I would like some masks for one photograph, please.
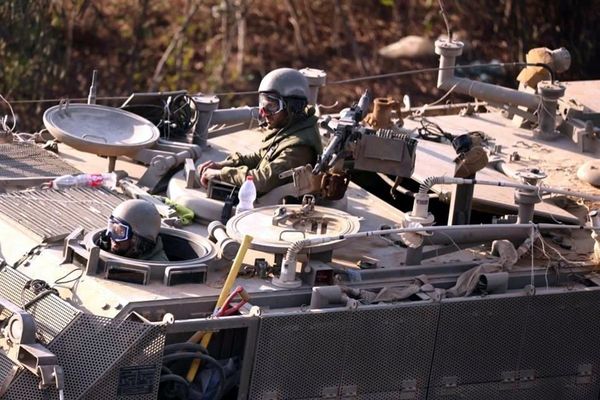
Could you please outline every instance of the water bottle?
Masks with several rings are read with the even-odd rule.
[[[239,202],[236,208],[236,215],[243,212],[254,208],[253,204],[256,198],[257,194],[255,186],[253,180],[253,178],[250,174],[242,185],[239,190],[238,195]]]
[[[53,180],[51,186],[54,189],[63,189],[71,187],[92,187],[96,188],[102,186],[106,187],[110,189],[114,189],[116,185],[117,179],[116,173],[113,172],[109,173],[87,174],[69,175],[63,175]]]

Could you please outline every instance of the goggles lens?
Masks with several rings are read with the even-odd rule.
[[[110,216],[108,222],[106,233],[108,237],[109,237],[116,242],[119,242],[127,240],[131,238],[132,232],[130,225],[125,222],[120,220],[116,217]]]
[[[284,105],[283,100],[279,97],[271,94],[263,93],[259,93],[259,110],[262,114],[269,115],[273,115],[279,112],[284,109]]]

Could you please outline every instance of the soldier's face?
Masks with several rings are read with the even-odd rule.
[[[112,239],[110,240],[111,248],[111,253],[121,256],[122,256],[126,255],[131,246],[131,239],[126,240],[122,241],[118,241],[118,242]]]
[[[287,118],[287,112],[284,110],[283,110],[271,115],[266,115],[265,117],[268,124],[268,127],[272,129],[276,129],[280,128],[284,126]]]
[[[283,99],[278,95],[270,93],[259,93],[259,110],[260,116],[266,120],[269,128],[279,128],[284,126],[287,118],[287,113],[285,109]]]

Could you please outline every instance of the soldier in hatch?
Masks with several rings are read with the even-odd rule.
[[[161,222],[160,215],[155,206],[144,200],[135,199],[125,201],[117,206],[113,211],[109,219],[107,228],[101,239],[100,247],[117,255],[141,260],[158,261],[169,261],[163,249],[162,241],[159,235]]]
[[[197,171],[202,185],[207,186],[209,180],[215,179],[239,186],[243,183],[247,175],[252,175],[258,195],[267,193],[273,189],[288,182],[291,178],[285,180],[279,179],[279,174],[299,166],[310,164],[314,165],[322,149],[321,140],[316,123],[317,119],[314,108],[307,108],[309,91],[307,80],[299,71],[289,68],[281,68],[269,72],[262,80],[259,87],[259,113],[271,130],[263,140],[263,144],[258,152],[243,155],[239,153],[232,154],[223,161],[217,162],[210,160],[198,166]]]

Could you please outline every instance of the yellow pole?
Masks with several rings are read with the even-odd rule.
[[[221,308],[229,295],[232,289],[240,269],[246,253],[254,237],[245,234],[242,243],[236,255],[218,299],[215,307],[215,311]],[[191,337],[189,341],[195,343],[201,338],[202,338],[201,344],[207,348],[212,336],[212,332],[203,333],[202,331],[198,331]],[[186,376],[188,382],[192,382],[194,380],[200,365],[200,359],[194,359]]]

